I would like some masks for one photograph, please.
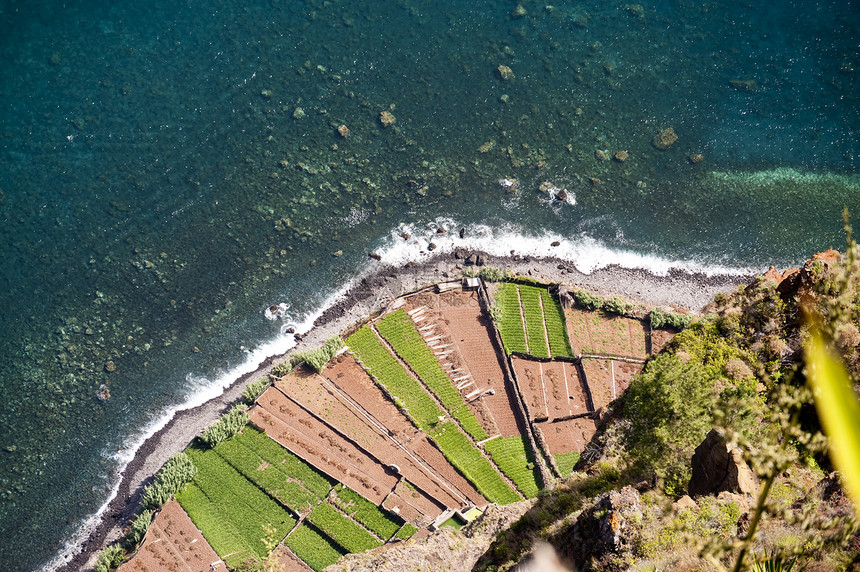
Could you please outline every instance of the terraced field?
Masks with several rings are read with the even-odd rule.
[[[501,310],[499,326],[505,349],[508,354],[516,352],[527,354],[540,358],[559,357],[573,357],[563,311],[557,300],[545,288],[529,285],[510,283],[502,283],[497,286],[496,303]]]

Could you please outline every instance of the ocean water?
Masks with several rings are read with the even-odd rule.
[[[0,457],[0,564],[4,570],[54,569],[74,551],[112,494],[120,471],[144,437],[162,425],[176,409],[201,402],[269,354],[286,350],[292,342],[262,312],[270,303],[290,303],[288,320],[303,329],[357,276],[386,264],[422,259],[431,239],[443,250],[461,245],[567,258],[585,272],[612,263],[664,272],[671,266],[719,274],[795,264],[816,251],[843,244],[841,210],[860,212],[860,4],[855,1],[644,1],[640,3],[425,0],[368,1],[302,0],[119,1],[0,0]],[[665,151],[652,146],[654,135],[672,126],[679,139]],[[388,128],[379,119],[385,110],[396,119]],[[504,80],[498,66],[508,66],[514,77]]]

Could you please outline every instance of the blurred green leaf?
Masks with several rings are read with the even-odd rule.
[[[841,360],[826,343],[818,329],[814,328],[809,342],[805,348],[806,359],[809,367],[808,379],[812,389],[819,418],[829,441],[829,454],[834,465],[841,474],[843,484],[853,502],[856,514],[860,517],[860,435],[860,405],[855,394],[848,374]]]

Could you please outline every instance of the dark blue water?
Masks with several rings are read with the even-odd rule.
[[[656,269],[672,264],[718,272],[795,263],[817,250],[842,244],[840,210],[860,211],[860,116],[860,5],[856,2],[643,2],[634,6],[601,2],[522,2],[523,15],[512,2],[322,2],[66,2],[0,2],[0,454],[0,562],[7,571],[46,567],[104,503],[135,443],[174,407],[200,397],[250,359],[249,349],[278,338],[278,324],[263,320],[262,309],[277,300],[292,303],[291,319],[300,323],[368,264],[367,252],[378,249],[391,262],[418,255],[425,242],[397,243],[390,237],[403,224],[419,236],[431,232],[433,220],[468,229],[474,243],[539,252],[554,236],[566,239],[558,252],[586,269],[613,261]],[[667,151],[655,150],[650,140],[668,126],[680,137]],[[553,202],[540,187],[545,181],[569,191],[576,204]],[[509,194],[498,182],[516,178],[519,192]],[[387,109],[397,120],[383,128],[378,114]],[[501,80],[499,65],[510,66],[515,78]],[[600,159],[623,149],[628,160]]]

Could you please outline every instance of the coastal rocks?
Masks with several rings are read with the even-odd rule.
[[[396,119],[394,115],[389,111],[382,111],[379,115],[378,119],[383,128],[388,128],[396,123]]]
[[[498,75],[503,81],[507,81],[513,79],[514,79],[515,75],[511,68],[505,65],[499,65],[496,69]]]
[[[371,253],[368,253],[369,258],[370,258],[377,261],[381,261],[382,257],[381,255],[375,252],[370,252]]]
[[[756,81],[751,79],[733,79],[728,81],[731,87],[738,91],[753,92],[758,91],[758,85]]]
[[[504,178],[499,180],[499,184],[506,192],[510,194],[515,193],[518,189],[518,181],[515,179]]]
[[[665,129],[653,137],[652,145],[659,150],[667,150],[679,139],[673,128],[671,127]]]
[[[618,491],[613,491],[603,496],[593,505],[582,512],[574,524],[564,531],[560,532],[556,542],[551,542],[557,546],[563,555],[573,562],[579,570],[595,569],[595,562],[599,570],[620,570],[615,563],[623,562],[623,554],[629,552],[638,535],[638,529],[646,510],[638,491],[633,486],[627,486]]]
[[[744,460],[742,453],[739,448],[732,444],[727,443],[717,431],[712,429],[701,444],[696,449],[692,459],[692,476],[689,483],[688,492],[691,497],[712,495],[724,492],[747,494],[751,495],[756,493],[758,489],[756,477]]]

